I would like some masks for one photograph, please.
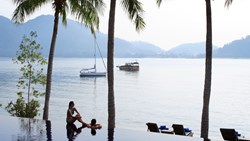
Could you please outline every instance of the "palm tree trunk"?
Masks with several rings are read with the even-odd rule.
[[[51,89],[52,74],[53,62],[54,53],[56,41],[58,29],[59,12],[59,10],[57,7],[54,15],[54,22],[53,33],[51,43],[49,56],[47,72],[47,76],[46,91],[45,100],[43,116],[43,120],[48,120],[49,112],[49,104]]]
[[[116,0],[111,0],[110,7],[108,31],[108,58],[107,62],[108,66],[108,129],[114,129],[115,127],[115,110],[114,85],[114,73],[113,69],[114,49],[114,42],[115,20],[115,16]]]
[[[207,26],[206,45],[206,55],[205,74],[205,80],[204,89],[203,102],[203,106],[201,124],[201,137],[205,139],[208,139],[209,125],[209,105],[211,89],[211,84],[212,78],[211,80],[212,72],[212,21],[211,6],[211,2],[210,0],[206,0],[206,8]]]

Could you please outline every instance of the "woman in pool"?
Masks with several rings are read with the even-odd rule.
[[[80,114],[74,106],[74,102],[72,100],[71,102],[70,100],[69,105],[67,112],[67,116],[66,121],[68,124],[72,124],[73,123],[77,120],[82,123],[82,126],[86,126],[86,123],[84,123]],[[76,112],[76,115],[73,114]]]

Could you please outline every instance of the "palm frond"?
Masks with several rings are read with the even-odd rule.
[[[105,6],[104,2],[101,0],[70,0],[69,3],[70,3],[70,7],[72,15],[75,15],[77,20],[78,20],[82,23],[85,23],[85,27],[86,26],[90,28],[92,33],[95,35],[95,29],[99,29],[99,14],[102,14]]]
[[[22,23],[24,20],[26,16],[33,14],[35,10],[39,8],[44,4],[46,4],[47,0],[13,0],[13,1],[17,6],[17,7],[14,11],[13,13],[12,20],[13,21],[16,23]]]
[[[156,0],[156,4],[157,4],[159,8],[162,2],[162,0]]]
[[[225,5],[223,6],[228,7],[232,4],[233,0],[226,0],[225,3]]]
[[[67,24],[67,14],[66,10],[62,10],[60,13],[60,14],[62,18],[62,22],[65,27]]]
[[[142,16],[144,12],[142,5],[142,3],[137,0],[122,0],[121,4],[127,14],[128,14],[129,18],[129,19],[133,21],[136,27],[137,32],[138,31],[142,30],[145,26],[146,25]]]
[[[65,25],[66,27],[67,23],[67,17],[68,5],[66,0],[54,0],[54,2],[52,4],[54,10],[57,11],[58,9],[61,19],[62,17],[62,21],[63,25]]]
[[[62,22],[66,27],[67,23],[67,18],[68,4],[67,5],[66,0],[64,4],[63,2],[62,8],[60,10],[60,15],[62,18]]]
[[[135,20],[136,26],[136,30],[139,31],[140,31],[140,30],[145,28],[146,24],[143,19],[140,15],[137,15]]]

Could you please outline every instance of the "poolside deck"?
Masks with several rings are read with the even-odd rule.
[[[111,141],[203,141],[203,139],[194,137],[189,137],[173,135],[168,134],[154,133],[150,132],[136,131],[125,129],[115,129],[113,135],[113,139],[111,138],[108,139],[108,131],[106,127],[104,127],[100,130],[96,130],[96,134],[92,135],[94,132],[93,130],[91,134],[91,129],[85,128],[78,130],[78,134],[71,129],[75,129],[67,126],[65,122],[58,122],[24,118],[20,118],[4,116],[0,116],[0,124],[1,122],[0,131],[0,140],[5,141],[45,141],[66,141],[71,140],[80,141],[84,140],[91,141],[102,141],[106,140]],[[77,123],[76,126],[80,126]]]

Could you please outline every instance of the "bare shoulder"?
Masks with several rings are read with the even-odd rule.
[[[102,127],[102,125],[101,124],[97,124],[98,127]]]
[[[97,124],[93,127],[96,129],[101,129],[102,127],[102,125],[101,124]]]

